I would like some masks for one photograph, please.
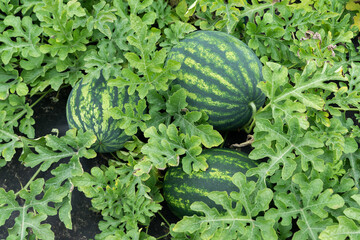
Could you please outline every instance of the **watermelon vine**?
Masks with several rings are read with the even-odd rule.
[[[0,3],[0,171],[7,172],[14,161],[31,172],[29,179],[21,180],[17,190],[0,185],[0,239],[57,239],[52,226],[47,222],[53,215],[71,232],[74,227],[73,208],[74,188],[91,200],[92,209],[102,218],[93,239],[358,239],[360,235],[360,216],[359,173],[360,47],[360,4],[353,0],[228,0],[125,0],[121,1],[93,0],[5,0]],[[206,193],[207,201],[196,201],[190,204],[190,216],[168,217],[164,213],[168,203],[164,199],[165,174],[175,168],[187,176],[205,172],[210,166],[206,153],[216,148],[231,148],[249,153],[246,161],[253,161],[246,171],[239,171],[226,178],[232,190],[228,192],[220,189]],[[98,105],[87,104],[84,90],[77,92],[83,102],[69,101],[69,110],[86,109],[86,114],[80,113],[65,133],[56,130],[39,136],[37,130],[37,106],[53,95],[53,102],[66,89],[75,91],[80,83],[89,86],[101,78],[106,86],[119,92],[100,91],[91,97]],[[211,111],[193,105],[196,101],[202,104],[216,103],[225,119],[222,127],[217,126]],[[121,141],[108,153],[100,153],[94,144],[106,144],[101,134],[107,130],[111,140]],[[211,87],[195,81],[199,75],[220,79],[213,76],[237,76],[229,82],[224,78]],[[245,99],[225,88],[237,81],[236,91],[252,97],[244,106],[236,101]],[[235,46],[219,51],[225,41],[233,41],[249,50],[235,51]],[[220,88],[221,104],[228,101],[240,106],[231,108],[212,101]],[[155,218],[162,220],[162,233],[153,233],[151,228]],[[238,61],[215,66],[222,58],[235,59],[241,57]],[[83,168],[88,161],[97,162],[90,170]],[[243,124],[238,125],[227,122],[230,116]],[[177,193],[179,197],[192,194],[190,190]],[[260,76],[256,81],[243,81],[251,76]],[[183,59],[183,55],[192,53],[192,58]],[[244,61],[253,51],[252,60]],[[127,100],[118,98],[120,91]]]

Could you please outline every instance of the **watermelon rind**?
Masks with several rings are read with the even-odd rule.
[[[121,149],[126,141],[131,140],[131,136],[126,135],[124,131],[119,128],[119,122],[121,119],[116,120],[111,117],[109,111],[111,108],[118,107],[123,107],[124,104],[131,101],[137,101],[137,95],[128,96],[126,88],[118,88],[114,86],[109,86],[106,79],[100,73],[100,77],[86,82],[82,80],[75,84],[68,98],[66,109],[66,115],[69,127],[93,132],[97,138],[96,142],[92,147],[96,152],[103,153],[113,152]]]
[[[263,81],[262,70],[262,65],[255,53],[243,42],[237,38],[224,32],[199,30],[190,34],[171,49],[166,60],[175,60],[182,64],[180,70],[176,72],[176,79],[171,83],[174,85],[178,84],[186,90],[188,106],[189,110],[204,111],[209,117],[208,122],[213,125],[216,130],[234,130],[245,126],[251,119],[254,114],[252,104],[258,109],[264,104],[265,96],[257,86],[259,82]]]
[[[206,171],[193,172],[188,174],[183,171],[181,164],[176,167],[170,167],[167,171],[164,178],[163,189],[164,198],[169,208],[175,216],[181,218],[184,216],[199,215],[201,214],[190,209],[190,205],[196,201],[200,201],[206,203],[210,208],[215,207],[221,212],[225,210],[220,205],[216,204],[206,196],[213,191],[225,191],[229,194],[233,191],[240,191],[232,182],[232,178],[235,173],[240,172],[245,174],[248,169],[256,166],[255,162],[248,157],[247,154],[235,150],[222,148],[213,148],[204,150],[201,155],[205,157],[209,166]],[[255,176],[247,179],[250,180],[256,180]]]

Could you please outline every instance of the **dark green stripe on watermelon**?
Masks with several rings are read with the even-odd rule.
[[[233,191],[238,191],[238,188],[232,183],[231,179],[234,174],[238,172],[241,172],[245,174],[248,169],[256,166],[252,160],[248,158],[247,154],[233,150],[220,148],[214,148],[212,149],[204,150],[202,156],[206,157],[209,167],[206,171],[194,172],[190,174],[187,174],[183,171],[181,166],[169,168],[165,175],[163,193],[164,191],[164,197],[171,211],[180,218],[186,215],[190,216],[198,213],[191,210],[190,205],[196,201],[201,201],[205,203],[210,207],[214,207],[221,211],[225,211],[221,206],[217,205],[207,197],[207,194],[213,191],[225,191],[229,193]],[[257,180],[253,177],[248,180]]]
[[[97,136],[97,142],[93,145],[93,149],[98,152],[113,152],[122,148],[124,143],[132,137],[126,135],[123,130],[118,127],[118,122],[121,120],[114,120],[109,114],[108,110],[114,107],[122,106],[129,101],[137,101],[138,98],[134,95],[129,97],[125,88],[121,89],[107,85],[107,82],[101,74],[99,78],[86,83],[82,80],[77,83],[72,90],[68,98],[66,110],[68,124],[70,128],[82,129],[84,131],[91,131]]]
[[[173,84],[180,84],[187,92],[188,96],[187,100],[190,110],[202,110],[209,115],[209,123],[213,125],[216,130],[229,130],[239,128],[245,125],[250,119],[252,115],[252,109],[249,104],[253,101],[258,109],[262,106],[265,100],[265,96],[257,86],[258,82],[263,81],[262,72],[262,66],[258,58],[248,46],[238,39],[232,36],[222,32],[210,31],[197,31],[189,35],[172,48],[168,55],[168,59],[172,59],[181,63],[181,67],[177,74],[177,79],[173,81]]]

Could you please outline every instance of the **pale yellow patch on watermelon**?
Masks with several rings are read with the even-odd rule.
[[[184,194],[191,192],[191,193],[195,193],[197,194],[206,196],[208,193],[208,191],[206,190],[194,187],[194,186],[183,185],[180,187],[184,189],[184,192],[182,193],[186,193]]]
[[[212,168],[210,172],[209,171],[210,178],[219,179],[220,179],[231,182],[231,176],[230,176],[223,171],[221,171],[218,169]]]
[[[201,68],[201,65],[195,61],[195,60],[188,57],[184,60],[184,63],[188,66],[192,68],[195,67],[193,68],[198,69],[200,66]]]
[[[238,61],[238,59],[234,52],[231,52],[229,51],[225,53],[226,58],[230,61],[235,61],[233,62]]]
[[[242,73],[242,74],[244,78],[244,82],[250,87],[252,87],[252,82],[248,75],[248,74],[245,68],[241,65],[239,65],[239,68]]]
[[[197,50],[195,50],[197,49],[192,46],[188,47],[184,47],[185,50],[193,54],[196,53]]]
[[[175,60],[179,62],[183,62],[185,58],[185,55],[181,53],[177,53],[174,59]]]
[[[103,119],[101,128],[103,129],[107,129],[108,125],[108,121],[110,117],[109,110],[112,106],[112,100],[110,96],[111,96],[108,92],[107,90],[106,93],[102,94],[102,102],[103,114],[102,119]]]
[[[223,76],[213,71],[210,67],[203,64],[201,64],[190,58],[186,58],[184,62],[184,64],[185,64],[191,68],[195,69],[205,75],[216,80],[219,83],[226,86],[229,90],[235,91],[237,90],[235,86],[227,81]],[[212,90],[209,86],[209,84],[204,81],[204,80],[190,74],[186,74],[186,76],[184,75],[183,79],[188,82],[199,87],[207,92],[212,92]],[[214,81],[212,84],[216,84]]]
[[[74,122],[75,122],[77,126],[82,126],[82,124],[84,120],[80,120],[83,119],[87,119],[88,117],[86,116],[88,112],[88,109],[84,109],[79,109],[79,117],[78,115],[74,113],[73,116]],[[81,97],[84,98],[83,101],[90,102],[88,98],[89,98],[89,88],[90,90],[89,84],[87,84],[83,86],[78,85],[81,87]],[[74,107],[75,103],[76,96],[74,96],[73,100],[75,101],[70,104],[73,105]],[[84,107],[84,106],[81,107],[85,108]]]
[[[253,52],[245,45],[242,45],[238,44],[237,46],[239,50],[240,50],[247,61],[252,61],[254,58]]]
[[[226,52],[228,50],[228,46],[225,44],[218,44],[217,46],[221,51]]]
[[[257,62],[255,61],[251,61],[253,62],[250,62],[249,66],[252,71],[255,75],[255,76],[258,81],[260,78],[260,74],[259,74],[261,70],[260,71],[259,66]]]

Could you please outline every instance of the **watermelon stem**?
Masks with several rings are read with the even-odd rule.
[[[171,224],[167,221],[167,219],[160,213],[162,212],[157,212],[157,213],[163,220],[168,227],[170,227]]]
[[[34,180],[41,171],[41,168],[39,168],[34,174],[24,187],[23,187],[16,193],[15,194],[15,198],[21,191],[21,190],[25,189],[25,191]]]
[[[250,108],[251,106],[252,111],[252,115],[248,123],[245,125],[244,130],[248,135],[252,130],[253,129],[255,124],[255,120],[254,117],[257,111],[257,108],[254,102],[253,101],[249,103]]]
[[[18,112],[12,119],[12,120],[7,122],[4,127],[6,128],[6,127],[11,125],[12,124],[16,121],[20,119],[26,112],[27,114],[27,110],[24,108],[23,107],[22,111]],[[39,102],[49,93],[53,90],[51,89],[41,95],[34,103],[30,105],[31,110],[38,102]]]
[[[50,90],[49,90],[40,96],[34,103],[30,105],[30,108],[32,108],[39,102],[49,93],[53,91],[51,88]]]
[[[167,233],[161,236],[156,238],[157,240],[162,239],[167,237],[170,233]]]

